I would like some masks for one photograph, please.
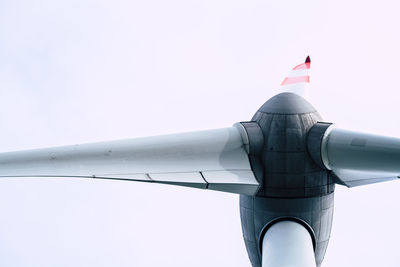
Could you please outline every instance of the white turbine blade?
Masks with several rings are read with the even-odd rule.
[[[60,147],[1,153],[0,158],[0,177],[76,177],[126,180],[170,184],[252,195],[258,190],[258,183],[251,169],[246,149],[247,141],[244,130],[236,127],[229,127],[220,129],[152,137]]]
[[[341,169],[336,169],[334,172],[336,176],[341,180],[337,181],[348,187],[352,187],[365,185],[383,182],[395,180],[399,179],[395,174],[384,172],[357,171],[353,170]]]
[[[309,95],[310,73],[311,61],[309,55],[303,63],[295,66],[285,78],[282,82],[280,90],[283,92],[289,92],[297,94],[307,99]]]
[[[345,185],[350,187],[392,180],[400,178],[400,138],[389,137],[363,133],[355,132],[334,127],[329,130],[323,141],[321,154],[324,164],[328,169],[332,170],[335,174]]]

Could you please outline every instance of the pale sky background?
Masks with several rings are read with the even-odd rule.
[[[292,66],[302,62],[309,53],[312,59],[311,101],[326,120],[335,122],[343,127],[400,137],[399,112],[400,22],[398,1],[232,1],[176,1],[91,1],[87,0],[51,1],[0,0],[0,150],[4,151],[127,138],[230,126],[236,122],[249,120],[258,108],[270,97],[277,93],[278,86]],[[241,232],[237,195],[170,186],[117,181],[50,179],[2,179],[0,183],[0,266],[14,267],[159,266],[217,266],[250,267]],[[337,185],[335,199],[335,212],[331,239],[323,267],[347,266],[400,266],[399,242],[400,238],[400,181],[349,189]]]

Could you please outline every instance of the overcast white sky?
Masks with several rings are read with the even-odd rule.
[[[229,126],[236,122],[249,120],[261,104],[277,92],[278,86],[291,67],[302,62],[309,53],[312,59],[311,101],[325,119],[350,128],[400,137],[399,108],[400,37],[398,27],[400,22],[398,1],[202,1],[175,0],[167,1],[77,1],[37,1],[1,0],[0,5],[0,150],[4,151],[189,131]],[[115,181],[28,179],[5,179],[0,181],[0,266],[26,267],[83,266],[175,266],[250,266],[242,237],[239,216],[238,197],[234,195],[168,186]],[[400,181],[371,186],[349,189],[338,186],[336,191],[335,214],[331,240],[323,266],[374,266],[399,267],[398,242],[400,235]]]

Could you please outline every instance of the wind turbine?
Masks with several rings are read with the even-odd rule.
[[[250,260],[253,266],[320,266],[329,241],[333,215],[333,200],[335,184],[341,184],[350,187],[398,179],[400,174],[400,139],[346,130],[324,121],[315,109],[306,99],[310,77],[310,57],[305,62],[294,67],[281,84],[282,92],[265,102],[250,121],[237,123],[231,127],[197,132],[61,147],[2,153],[0,157],[0,177],[69,177],[124,180],[177,185],[240,194],[240,207],[243,235]]]

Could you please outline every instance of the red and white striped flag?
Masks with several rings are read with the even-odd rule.
[[[286,92],[290,92],[298,94],[306,98],[308,97],[309,86],[310,80],[310,69],[311,61],[309,56],[308,55],[305,61],[305,62],[294,67],[285,79],[282,81],[281,86],[281,91]]]

